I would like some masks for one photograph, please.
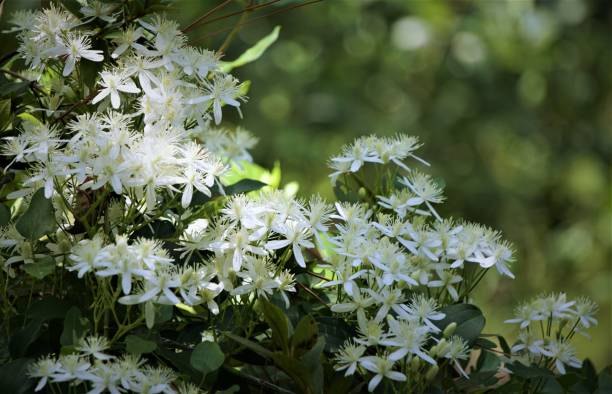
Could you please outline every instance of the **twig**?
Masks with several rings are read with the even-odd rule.
[[[230,44],[235,35],[240,31],[241,26],[245,24],[249,14],[253,11],[251,10],[250,10],[243,13],[238,21],[234,27],[230,32],[218,50],[219,53],[224,53]]]
[[[204,25],[209,24],[224,19],[241,14],[245,12],[257,10],[257,9],[266,7],[275,3],[279,2],[281,0],[272,0],[265,3],[257,4],[243,8],[242,10],[233,12],[219,16],[220,17],[213,18],[201,24]]]
[[[324,0],[312,0],[308,1],[294,5],[285,7],[281,9],[253,18],[239,26],[241,26],[249,24],[260,19],[266,18],[270,16],[285,12],[305,6],[321,2]],[[233,27],[221,29],[207,34],[202,37],[198,40],[194,41],[194,43],[198,43],[209,37],[211,37],[216,35],[236,28],[236,26]]]
[[[96,90],[95,90],[88,96],[73,104],[58,118],[53,122],[54,124],[59,122],[62,121],[77,108],[88,103],[97,95],[98,91]]]
[[[0,71],[8,75],[13,76],[13,77],[29,83],[33,90],[35,90],[40,93],[45,94],[47,93],[39,86],[37,82],[29,79],[11,70],[4,69],[0,69]]]
[[[183,29],[182,30],[183,33],[187,33],[193,29],[208,17],[214,13],[218,10],[224,7],[232,1],[233,0],[225,0],[224,2],[218,5],[202,15],[195,20],[190,24]]]
[[[299,282],[297,282],[297,285],[301,288],[307,292],[328,308],[330,308],[329,304],[326,302],[318,295],[313,291]]]
[[[238,371],[233,368],[227,366],[223,366],[223,369],[239,377],[249,381],[262,387],[262,388],[266,388],[280,393],[289,394],[295,394],[294,392],[281,387],[267,381],[245,373]]]

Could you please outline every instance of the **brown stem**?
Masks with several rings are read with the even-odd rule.
[[[232,1],[233,0],[225,0],[224,2],[218,5],[202,15],[195,20],[190,24],[183,29],[182,30],[183,33],[187,33],[193,29],[208,17],[214,13],[218,10],[224,7]]]

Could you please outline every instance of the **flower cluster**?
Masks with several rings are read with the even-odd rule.
[[[88,393],[96,393],[109,392],[115,394],[125,392],[146,393],[183,394],[195,394],[201,392],[196,386],[182,382],[178,385],[176,372],[164,367],[153,367],[148,365],[136,355],[126,354],[118,358],[103,352],[111,347],[105,337],[92,336],[81,339],[76,347],[77,353],[64,355],[58,357],[48,356],[41,358],[30,366],[28,375],[39,380],[34,391],[39,391],[49,384],[56,384],[67,383],[73,386],[85,385]]]
[[[378,164],[390,163],[407,172],[407,176],[399,177],[397,188],[384,195],[377,195],[378,207],[371,207],[365,204],[336,203],[336,212],[329,217],[335,219],[334,231],[327,235],[333,246],[333,255],[321,268],[333,272],[333,278],[320,284],[320,288],[339,286],[342,290],[336,304],[331,307],[332,312],[354,315],[358,323],[359,335],[348,343],[340,353],[338,369],[347,369],[347,374],[355,373],[358,365],[376,374],[370,382],[370,391],[374,389],[383,376],[396,380],[406,380],[405,374],[390,370],[394,363],[402,359],[409,363],[415,357],[437,369],[436,357],[440,359],[450,358],[457,370],[465,375],[459,361],[467,358],[467,345],[457,336],[441,342],[431,335],[441,332],[434,322],[445,317],[438,310],[439,306],[468,299],[471,291],[489,268],[494,266],[503,275],[514,277],[509,268],[513,260],[512,246],[501,238],[501,233],[476,224],[442,219],[431,204],[443,202],[442,190],[428,176],[408,167],[402,160],[409,157],[424,162],[413,153],[419,146],[417,139],[400,135],[393,138],[363,137],[344,149],[343,155],[331,159],[331,166],[336,170],[347,163],[347,171],[357,174],[366,162]],[[439,343],[435,346],[424,349],[431,339]],[[431,223],[427,220],[432,216],[437,219]]]
[[[117,46],[112,57],[116,59],[116,65],[99,72],[99,90],[85,99],[100,105],[97,112],[80,115],[68,124],[68,136],[56,120],[45,122],[33,118],[25,122],[19,135],[5,138],[3,154],[13,158],[12,163],[29,163],[32,168],[22,190],[9,196],[13,198],[26,195],[41,186],[45,187],[45,195],[48,199],[60,184],[79,190],[96,190],[109,185],[117,195],[126,192],[140,200],[145,199],[148,211],[157,206],[156,189],[163,188],[170,193],[182,189],[182,206],[188,207],[195,189],[210,196],[210,188],[227,169],[222,160],[250,160],[247,149],[257,141],[242,129],[226,137],[226,132],[210,129],[211,116],[218,125],[222,117],[221,106],[228,105],[239,108],[243,95],[236,79],[219,69],[219,56],[212,52],[189,47],[175,22],[156,17],[150,21],[138,20],[139,27],[130,24],[115,42]],[[66,90],[77,90],[79,79],[73,75],[76,62],[81,58],[102,62],[101,51],[90,49],[92,32],[75,33],[75,28],[81,22],[72,14],[54,6],[41,12],[20,14],[13,20],[21,34],[21,54],[32,68],[40,72],[64,64],[63,76],[68,78],[55,84],[51,93],[59,95]],[[217,139],[203,145],[191,140],[192,135],[216,135]],[[228,155],[221,158],[208,152],[206,145],[222,155]],[[33,29],[25,29],[28,23],[32,23]],[[108,110],[107,97],[113,109]]]
[[[580,368],[582,363],[576,356],[575,350],[569,342],[577,332],[586,335],[585,330],[597,325],[597,321],[594,317],[598,309],[597,305],[587,298],[581,298],[569,301],[565,293],[542,295],[516,308],[516,317],[505,322],[519,325],[519,333],[517,342],[511,349],[513,354],[531,363],[555,368],[558,373],[566,374],[566,366]]]

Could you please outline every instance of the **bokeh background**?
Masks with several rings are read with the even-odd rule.
[[[421,155],[433,164],[431,172],[445,181],[448,201],[440,210],[445,216],[462,217],[499,229],[517,246],[516,281],[488,275],[476,296],[488,319],[486,331],[503,333],[513,340],[512,327],[503,324],[519,301],[544,292],[562,291],[573,297],[585,294],[600,303],[599,324],[590,338],[578,339],[579,356],[592,358],[598,368],[612,363],[611,290],[612,204],[610,174],[612,135],[612,9],[608,0],[461,0],[326,0],[306,5],[306,0],[280,0],[240,16],[228,16],[246,7],[271,1],[173,0],[169,13],[184,26],[217,5],[221,7],[189,35],[192,42],[213,49],[221,47],[230,33],[233,37],[224,58],[233,59],[279,24],[282,28],[280,38],[259,61],[235,71],[240,79],[251,80],[250,101],[243,106],[244,120],[232,119],[261,138],[254,155],[257,162],[271,168],[277,159],[281,163],[283,182],[298,181],[300,196],[316,193],[333,198],[325,161],[355,137],[372,133],[391,135],[401,132],[419,136],[425,144]],[[40,1],[7,1],[3,18],[13,9],[40,5]],[[4,52],[14,45],[10,40],[0,43]],[[238,22],[242,28],[231,33]]]

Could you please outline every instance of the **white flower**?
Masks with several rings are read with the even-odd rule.
[[[390,314],[387,318],[390,330],[390,335],[388,339],[385,339],[380,342],[382,345],[391,347],[398,348],[389,355],[388,359],[394,362],[400,360],[410,353],[433,365],[436,364],[435,360],[424,352],[422,349],[428,339],[429,327],[419,325],[416,321],[397,321]]]
[[[104,60],[103,52],[100,50],[91,50],[91,42],[89,37],[81,35],[71,35],[63,42],[58,46],[49,50],[49,54],[53,56],[66,56],[65,65],[63,71],[63,76],[68,76],[73,72],[76,62],[83,58],[96,62],[100,62]]]
[[[366,350],[365,346],[353,343],[349,339],[338,351],[338,353],[335,357],[336,364],[333,368],[337,371],[346,370],[344,377],[345,376],[349,376],[354,374],[357,368],[359,362]]]
[[[225,104],[235,107],[240,113],[240,102],[238,101],[240,97],[240,91],[238,81],[230,75],[220,75],[215,75],[215,76],[212,82],[204,81],[205,93],[204,95],[193,98],[187,101],[190,104],[197,104],[212,101],[214,120],[217,125],[221,122],[222,116],[221,106]]]
[[[406,381],[406,376],[400,372],[392,370],[395,361],[390,360],[390,359],[378,356],[367,356],[361,358],[359,362],[366,370],[374,373],[375,375],[370,381],[368,385],[368,391],[370,392],[374,391],[378,384],[382,381],[383,377],[397,381]]]
[[[292,244],[293,255],[299,266],[306,267],[305,261],[301,249],[302,247],[307,248],[314,248],[314,244],[309,239],[311,236],[310,230],[301,223],[292,221],[288,221],[284,225],[275,226],[274,231],[286,238],[285,239],[268,241],[265,245],[267,249],[272,250],[280,249]]]
[[[56,360],[50,357],[45,357],[40,359],[30,366],[28,373],[29,376],[35,378],[40,378],[36,386],[34,391],[38,392],[38,391],[42,390],[47,383],[49,379],[53,377],[60,370],[61,366]]]
[[[566,365],[575,368],[579,368],[582,366],[582,362],[575,356],[575,350],[569,343],[553,340],[548,343],[543,353],[546,356],[554,359],[555,366],[558,372],[563,375],[566,374]]]
[[[118,109],[121,102],[119,92],[131,93],[135,94],[140,92],[140,90],[131,79],[125,77],[120,73],[113,73],[107,71],[99,73],[103,81],[99,84],[103,87],[100,92],[96,95],[92,101],[93,105],[110,95],[111,103],[113,108]]]
[[[105,350],[109,349],[110,345],[108,341],[105,337],[92,336],[80,339],[75,349],[82,353],[85,357],[90,355],[99,360],[109,360],[115,357],[104,353],[104,349]]]

